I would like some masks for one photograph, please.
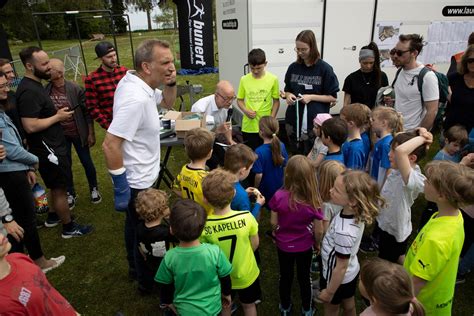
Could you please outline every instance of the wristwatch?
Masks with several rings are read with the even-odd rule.
[[[12,215],[10,214],[3,216],[2,219],[2,223],[5,224],[12,222],[14,219]]]

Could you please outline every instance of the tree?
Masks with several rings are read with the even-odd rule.
[[[158,5],[161,1],[159,0],[124,0],[127,5],[131,6],[137,11],[142,11],[146,12],[148,29],[150,32],[152,29],[152,22],[151,13],[154,7]]]
[[[178,28],[177,13],[177,9],[176,4],[172,1],[161,1],[159,5],[159,7],[161,11],[161,13],[154,16],[154,20],[156,23],[160,23],[162,24],[164,28],[168,28],[173,27],[171,28],[177,29]]]
[[[127,30],[127,22],[123,16],[116,16],[118,17],[114,17],[115,31],[117,33],[125,33]],[[113,14],[124,14],[125,8],[125,6],[123,0],[111,0],[111,6],[110,8]]]

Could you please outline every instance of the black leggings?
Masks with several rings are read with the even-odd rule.
[[[27,171],[16,171],[14,172],[6,172],[0,174],[0,185],[4,191],[6,198],[10,205],[14,219],[24,230],[24,238],[19,242],[9,236],[9,240],[12,245],[11,252],[24,252],[24,246],[25,246],[31,259],[34,260],[41,258],[43,254],[37,229],[33,194],[27,178]]]
[[[284,309],[288,309],[291,303],[291,292],[294,270],[294,265],[296,260],[297,276],[300,289],[300,294],[302,302],[302,306],[304,310],[309,310],[311,306],[311,286],[310,269],[313,252],[312,249],[302,252],[294,252],[296,253],[285,252],[278,249],[278,257],[280,270],[279,291],[281,304]]]

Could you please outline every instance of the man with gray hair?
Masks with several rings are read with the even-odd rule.
[[[102,145],[108,170],[113,180],[115,210],[126,212],[125,227],[125,240],[130,277],[138,280],[138,288],[141,294],[149,294],[154,284],[153,278],[144,274],[144,260],[139,252],[136,234],[136,229],[139,219],[135,207],[135,200],[139,192],[151,187],[156,180],[160,169],[160,122],[157,105],[169,109],[174,105],[177,90],[176,83],[176,70],[174,64],[174,58],[168,42],[159,40],[146,40],[140,45],[135,54],[134,62],[136,71],[129,70],[119,83],[115,92],[113,111],[113,118]],[[157,88],[164,85],[163,91]]]

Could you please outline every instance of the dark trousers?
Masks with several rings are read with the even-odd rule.
[[[294,270],[294,265],[296,261],[297,277],[300,289],[300,295],[302,302],[302,306],[304,310],[309,310],[311,306],[311,286],[310,269],[313,251],[310,249],[304,252],[297,252],[293,253],[281,251],[281,250],[277,248],[280,271],[279,290],[281,304],[284,309],[288,309],[291,303],[291,292]]]
[[[263,144],[263,140],[264,139],[260,138],[259,133],[250,133],[242,132],[244,143],[248,146],[249,146],[254,152],[256,148]]]
[[[12,245],[11,252],[24,252],[24,248],[25,246],[31,259],[35,260],[43,256],[40,240],[36,226],[36,220],[34,204],[34,199],[30,184],[29,184],[26,171],[17,171],[13,172],[0,173],[0,185],[4,191],[6,198],[10,205],[14,219],[24,230],[24,238],[19,243],[9,235],[8,238]]]
[[[79,159],[85,171],[89,186],[90,191],[93,187],[97,187],[97,183],[96,170],[93,162],[91,156],[90,151],[88,146],[82,146],[81,141],[79,137],[72,137],[66,136],[67,152],[67,158],[71,166],[70,182],[68,185],[68,190],[67,190],[70,194],[75,195],[74,185],[72,171],[72,146],[74,146]]]
[[[129,268],[129,274],[137,278],[140,289],[147,290],[151,290],[153,287],[153,279],[151,280],[146,276],[145,261],[139,250],[138,245],[137,231],[136,229],[138,224],[141,220],[136,212],[135,203],[136,198],[139,192],[143,191],[143,190],[131,188],[131,196],[126,213],[125,226],[125,243]]]

